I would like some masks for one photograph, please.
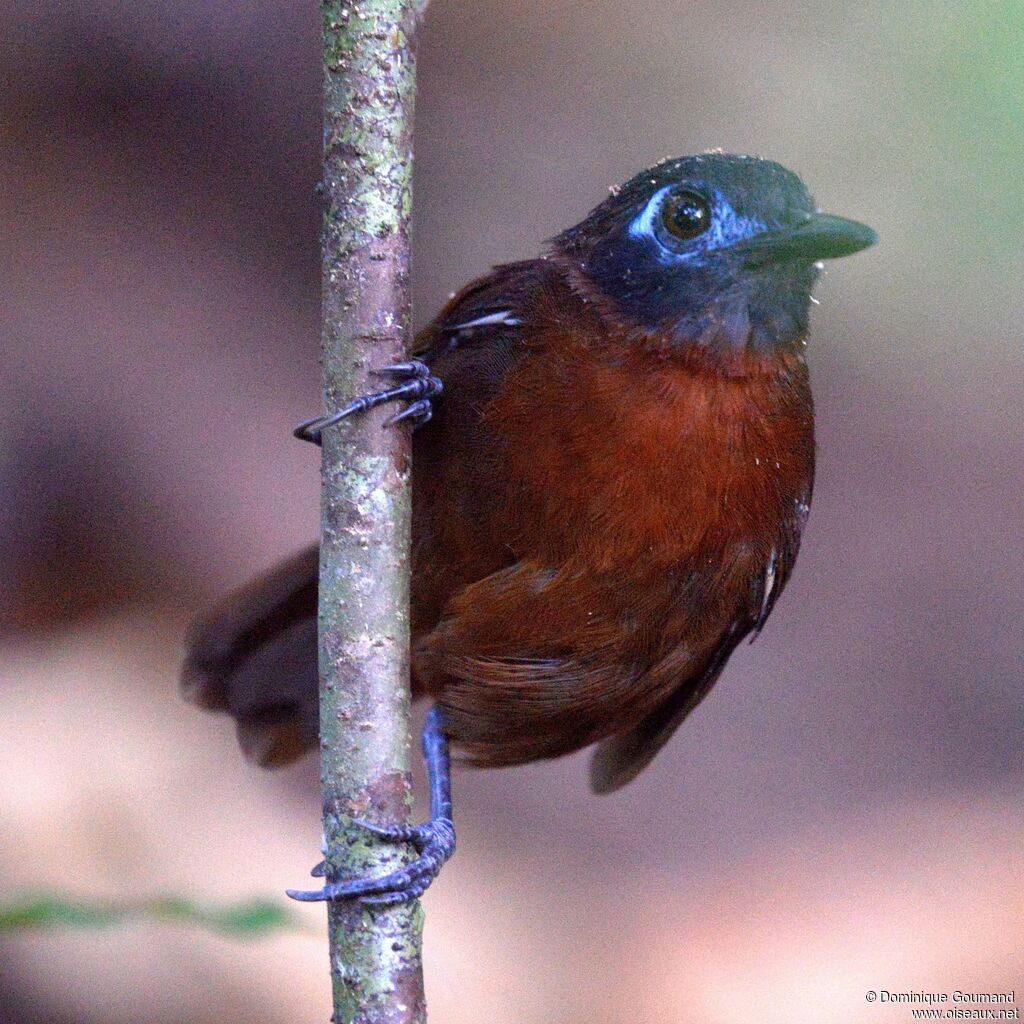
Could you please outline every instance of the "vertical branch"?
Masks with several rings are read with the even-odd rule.
[[[329,878],[383,875],[412,859],[412,850],[381,843],[353,824],[354,817],[382,824],[407,823],[411,807],[408,668],[409,652],[410,441],[408,428],[383,429],[388,412],[378,409],[323,432],[320,592],[319,603],[323,823]],[[325,409],[332,412],[353,397],[381,387],[371,370],[407,358],[411,311],[408,290],[415,33],[427,0],[322,0],[324,81],[324,221],[322,243],[322,360]],[[335,1023],[425,1022],[421,958],[422,912],[418,902],[387,909],[367,908],[351,900],[328,906]]]

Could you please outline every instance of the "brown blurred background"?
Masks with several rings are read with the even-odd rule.
[[[611,798],[588,794],[581,757],[522,770],[457,775],[459,854],[427,897],[427,982],[433,1020],[450,1024],[734,1024],[874,1024],[910,1020],[909,1008],[866,1003],[866,990],[1024,990],[1024,869],[1022,427],[1024,5],[1017,0],[820,3],[433,0],[422,42],[417,123],[415,297],[420,324],[459,286],[494,262],[526,256],[602,198],[605,188],[659,158],[717,147],[772,157],[802,173],[823,208],[870,222],[883,238],[878,249],[832,266],[819,289],[811,356],[819,418],[820,461],[814,508],[797,573],[759,643],[739,651],[713,695],[639,781]],[[240,764],[229,724],[182,705],[175,690],[182,631],[196,607],[315,536],[318,456],[287,436],[294,423],[317,410],[319,17],[315,4],[7,0],[3,13],[0,161],[0,878],[4,898],[37,889],[90,897],[179,893],[225,902],[302,883],[320,839],[314,763],[274,776]],[[15,935],[0,939],[0,1022],[93,1023],[326,1020],[329,1011],[322,909],[310,908],[311,933],[247,943],[156,923],[97,933]]]

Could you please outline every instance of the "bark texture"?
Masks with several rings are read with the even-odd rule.
[[[379,409],[326,429],[323,438],[319,623],[320,709],[325,854],[332,879],[385,874],[414,858],[412,849],[383,844],[352,824],[355,817],[382,824],[407,823],[411,807],[408,662],[409,634],[410,452],[409,428],[381,429],[395,407]],[[322,246],[322,361],[325,409],[333,411],[358,394],[380,389],[385,380],[370,371],[406,358],[410,340],[409,249],[416,28],[426,6],[425,0],[323,0],[322,5],[324,78],[324,216]],[[418,902],[389,909],[368,909],[353,901],[329,904],[330,958],[336,1024],[407,1024],[426,1021],[421,964],[422,911]]]

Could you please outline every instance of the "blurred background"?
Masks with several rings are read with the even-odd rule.
[[[882,236],[878,249],[831,266],[819,289],[811,351],[821,445],[815,503],[796,574],[759,642],[738,652],[712,696],[639,780],[611,798],[588,793],[584,755],[527,769],[456,776],[460,852],[427,897],[427,986],[433,1020],[456,1024],[734,1024],[880,1024],[911,1019],[909,1008],[867,1003],[866,990],[1024,990],[1024,867],[1022,429],[1024,285],[1024,5],[1018,0],[825,3],[432,0],[419,57],[414,276],[417,323],[425,323],[451,292],[493,263],[536,254],[543,240],[581,217],[616,183],[659,158],[717,147],[771,157],[800,172],[824,209],[869,222]],[[176,689],[183,630],[198,607],[316,536],[319,456],[288,437],[294,423],[318,411],[319,14],[315,4],[6,0],[0,58],[0,561],[0,883],[3,898],[40,889],[91,898],[182,893],[221,903],[301,885],[320,842],[315,763],[272,775],[240,763],[230,723],[182,705]],[[245,942],[160,923],[94,932],[8,934],[0,939],[0,1022],[64,1024],[327,1020],[330,1002],[321,908],[302,909],[311,931]]]

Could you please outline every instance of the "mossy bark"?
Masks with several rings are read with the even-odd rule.
[[[413,858],[414,850],[381,843],[353,824],[353,817],[381,824],[407,823],[411,806],[408,663],[409,633],[410,451],[409,428],[382,428],[393,409],[379,409],[323,431],[320,593],[319,602],[322,776],[325,852],[332,879],[385,874]],[[416,28],[426,6],[425,0],[326,0],[322,3],[324,79],[324,216],[322,246],[322,360],[325,408],[332,412],[356,395],[379,389],[384,381],[371,370],[406,359],[410,341],[409,250]],[[367,909],[352,900],[329,906],[330,958],[336,1024],[391,1024],[426,1021],[421,959],[422,912],[418,902],[389,909]]]

